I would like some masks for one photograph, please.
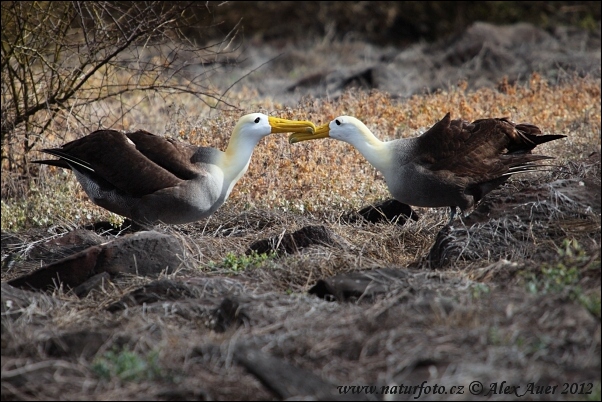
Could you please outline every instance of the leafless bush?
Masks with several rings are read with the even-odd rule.
[[[195,2],[111,2],[107,1],[41,2],[16,2],[2,2],[1,98],[2,102],[1,136],[2,146],[2,168],[11,171],[23,171],[25,157],[44,136],[56,135],[62,139],[66,127],[81,124],[87,129],[114,126],[137,106],[141,98],[151,95],[164,97],[177,93],[188,94],[209,107],[228,105],[223,95],[210,87],[209,78],[226,64],[236,62],[230,55],[235,53],[236,28],[217,43],[198,45],[181,33],[186,29],[189,34],[192,25],[203,29],[199,24],[202,9],[192,10]],[[206,15],[212,14],[209,6],[204,5]]]

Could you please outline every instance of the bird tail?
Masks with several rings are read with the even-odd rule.
[[[61,167],[63,168],[72,169],[74,165],[80,168],[86,171],[93,172],[95,171],[90,164],[78,158],[68,155],[59,149],[43,149],[42,152],[48,153],[55,156],[61,158],[57,160],[44,160],[32,161],[33,163],[37,163],[44,164]]]
[[[508,153],[511,154],[529,153],[538,145],[551,141],[567,137],[566,135],[554,134],[542,135],[540,129],[536,126],[530,124],[522,123],[515,126],[517,137],[508,147]]]
[[[71,169],[71,167],[66,161],[62,159],[57,159],[59,160],[35,160],[30,162],[33,163],[44,164],[48,165],[55,166],[67,169]]]
[[[547,167],[554,167],[554,165],[534,163],[539,161],[555,159],[554,157],[539,155],[515,153],[511,154],[501,155],[502,162],[509,168],[501,177],[508,177],[517,173],[540,171],[545,171]]]

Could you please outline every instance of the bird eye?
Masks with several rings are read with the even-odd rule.
[[[254,121],[255,123],[259,123],[261,119],[259,118],[261,117],[257,117]]]
[[[335,122],[337,125],[341,125],[341,122],[337,119],[336,118]]]

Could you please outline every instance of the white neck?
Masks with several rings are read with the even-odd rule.
[[[224,185],[223,189],[227,190],[226,197],[229,195],[233,187],[244,174],[247,170],[250,163],[251,157],[255,147],[259,141],[259,138],[236,136],[232,136],[221,161],[220,167],[224,173]]]
[[[362,136],[353,136],[345,140],[357,149],[366,159],[371,164],[378,170],[383,173],[385,172],[390,165],[390,161],[391,159],[389,150],[386,142],[382,142],[376,137],[372,133],[366,126],[361,129]]]

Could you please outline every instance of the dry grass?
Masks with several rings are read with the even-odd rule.
[[[336,385],[395,384],[464,385],[476,379],[486,384],[506,380],[511,385],[593,383],[593,394],[577,396],[598,400],[600,393],[600,215],[586,212],[583,219],[560,215],[527,227],[515,224],[512,217],[486,223],[454,233],[460,238],[464,233],[477,234],[478,258],[461,257],[437,270],[426,269],[425,258],[447,219],[446,210],[418,209],[421,219],[401,227],[393,224],[343,224],[340,217],[347,211],[390,196],[380,176],[354,149],[344,143],[326,140],[289,145],[285,136],[271,136],[259,143],[248,172],[235,187],[229,200],[211,217],[194,224],[160,228],[181,238],[189,248],[189,265],[167,278],[190,288],[194,294],[109,313],[107,307],[135,289],[153,282],[150,278],[126,276],[114,278],[81,300],[61,288],[52,294],[7,293],[3,287],[2,346],[2,399],[246,399],[277,399],[233,359],[234,348],[243,344],[316,374]],[[568,139],[543,145],[540,152],[557,157],[558,170],[528,178],[530,182],[513,181],[509,187],[517,191],[563,177],[600,181],[600,163],[583,163],[589,154],[601,148],[600,81],[582,78],[550,86],[535,74],[524,87],[501,83],[500,89],[465,90],[462,83],[448,91],[398,101],[381,92],[348,92],[338,99],[308,99],[296,108],[283,108],[267,100],[256,102],[251,91],[240,97],[241,109],[322,123],[340,114],[357,115],[382,139],[415,136],[449,112],[469,120],[487,116],[502,116],[539,125],[545,133],[568,134]],[[3,174],[2,232],[18,230],[21,243],[12,247],[3,245],[3,253],[12,252],[17,263],[3,265],[3,283],[42,263],[29,257],[22,244],[54,235],[97,220],[116,217],[90,204],[72,176],[44,167],[34,186],[27,188]],[[329,303],[306,293],[319,280],[343,273],[391,266],[405,272],[405,277],[390,282],[390,290],[370,302]],[[309,225],[324,225],[337,240],[334,246],[314,246],[296,254],[257,260],[243,259],[251,242],[290,232]],[[214,116],[180,118],[169,134],[195,144],[224,148],[240,112],[222,112]],[[242,326],[219,333],[210,322],[211,312],[225,298],[236,300],[246,318]],[[523,249],[511,241],[514,225],[527,233]],[[434,399],[472,399],[466,395],[429,395]],[[93,354],[77,348],[96,342],[101,346]],[[246,264],[242,270],[231,270],[230,260]],[[555,394],[549,399],[571,399],[575,396]],[[118,371],[126,363],[140,370]]]
[[[483,117],[506,116],[517,122],[528,122],[540,126],[544,133],[568,134],[568,139],[545,144],[539,148],[540,152],[557,157],[559,163],[600,150],[600,81],[580,77],[553,87],[535,73],[524,87],[501,82],[500,90],[488,89],[466,91],[462,82],[448,91],[396,101],[384,92],[349,91],[339,99],[329,100],[308,99],[296,109],[285,109],[266,100],[259,103],[253,102],[255,94],[243,91],[239,102],[244,112],[261,111],[290,119],[308,119],[319,125],[341,114],[353,115],[362,120],[383,140],[418,135],[449,112],[455,117],[471,120]],[[224,208],[240,211],[262,208],[279,211],[325,214],[355,208],[388,197],[386,186],[378,173],[356,150],[344,143],[326,140],[289,145],[285,135],[273,135],[261,141],[254,152],[249,169],[234,189]],[[109,213],[91,204],[70,174],[67,179],[59,169],[44,167],[38,180],[23,182],[7,174],[2,177],[3,206],[2,229],[7,230],[48,224],[49,214],[56,221],[73,221],[78,225],[109,217]],[[176,121],[169,135],[193,144],[225,149],[234,124],[243,113],[228,111],[212,117],[200,117],[188,113]],[[49,139],[40,146],[49,147],[61,145]],[[47,194],[56,194],[56,203],[46,199]],[[21,197],[10,198],[11,193]],[[157,110],[154,117],[162,112]]]

